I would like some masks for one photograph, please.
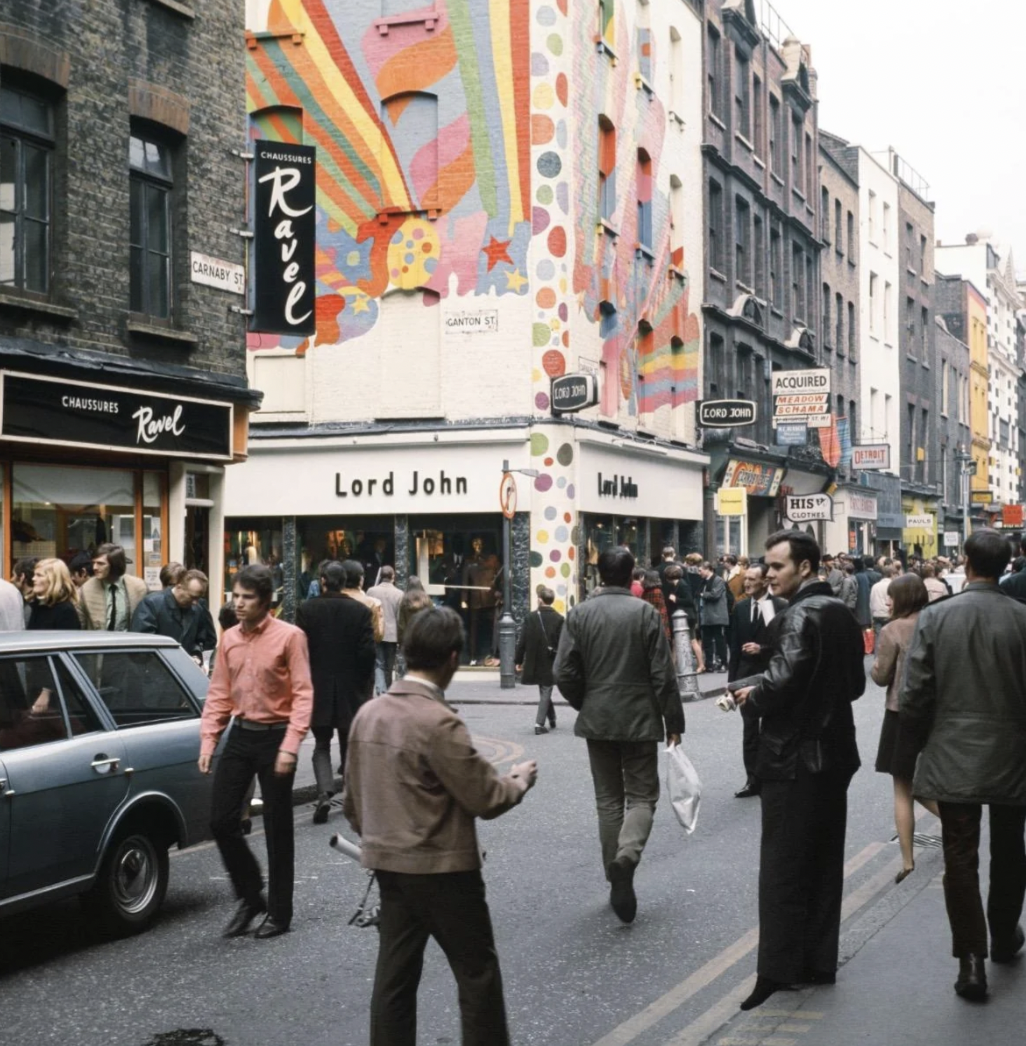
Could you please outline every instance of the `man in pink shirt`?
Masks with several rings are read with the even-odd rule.
[[[299,629],[269,615],[274,586],[271,570],[258,564],[241,568],[233,584],[233,602],[239,624],[224,633],[203,712],[199,770],[210,774],[214,750],[231,717],[235,721],[214,777],[211,828],[240,904],[224,932],[225,937],[242,936],[259,914],[267,913],[254,935],[262,940],[287,932],[291,923],[294,879],[294,830],[292,812],[292,788],[299,747],[309,728],[313,697],[306,635]],[[268,860],[268,898],[264,900],[261,870],[242,833],[242,807],[254,774],[260,780]]]

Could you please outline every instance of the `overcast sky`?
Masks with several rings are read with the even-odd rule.
[[[1017,272],[1026,277],[1026,4],[1021,0],[884,0],[771,0],[774,7],[802,42],[810,45],[818,80],[820,126],[872,151],[893,146],[929,184],[936,209],[936,235],[946,243],[963,242],[966,232],[987,228],[1013,248]]]

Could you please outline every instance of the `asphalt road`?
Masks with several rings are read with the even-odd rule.
[[[634,925],[622,926],[607,905],[584,741],[572,737],[572,711],[561,709],[558,730],[535,738],[530,707],[465,705],[463,714],[483,750],[504,766],[527,755],[539,758],[540,782],[521,807],[479,829],[488,856],[485,873],[503,970],[513,1041],[520,1046],[686,1046],[701,1042],[732,1015],[754,969],[759,803],[732,798],[742,781],[739,718],[706,701],[688,706],[685,744],[705,783],[699,826],[689,838],[679,829],[664,795],[636,882],[640,910]],[[217,853],[209,844],[171,856],[171,884],[162,918],[148,934],[122,941],[103,940],[82,920],[74,901],[0,922],[0,1041],[7,1046],[322,1046],[365,1046],[377,932],[346,926],[366,883],[363,871],[328,848],[328,838],[343,825],[338,813],[323,827],[310,824],[310,807],[299,807],[297,814],[297,907],[291,934],[269,941],[219,938],[234,905]],[[890,887],[898,857],[893,838],[890,779],[871,770],[884,703],[881,691],[871,683],[856,709],[864,765],[849,794],[846,950],[854,951],[929,880],[930,871]],[[431,944],[420,992],[420,1044],[459,1043],[455,985],[439,949]],[[262,856],[262,835],[251,836]]]

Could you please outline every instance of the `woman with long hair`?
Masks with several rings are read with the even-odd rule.
[[[893,777],[895,825],[903,862],[903,870],[895,877],[898,884],[914,870],[913,840],[914,820],[912,785],[919,750],[905,731],[901,731],[899,717],[899,693],[906,657],[920,611],[929,601],[929,592],[918,574],[908,573],[894,579],[887,590],[891,606],[891,621],[881,629],[877,642],[876,658],[871,671],[872,678],[879,686],[886,686],[886,707],[875,766],[876,772],[889,773]],[[939,815],[936,803],[931,800],[919,800],[933,815]]]
[[[32,581],[33,601],[27,629],[32,630],[79,630],[81,626],[78,610],[79,594],[66,565],[61,559],[47,558],[36,563]]]
[[[407,582],[406,589],[400,602],[397,617],[397,636],[400,647],[406,627],[411,619],[417,612],[433,605],[433,601],[426,591],[419,577],[415,575],[410,575]]]

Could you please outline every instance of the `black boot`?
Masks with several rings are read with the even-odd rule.
[[[972,1001],[984,1001],[988,993],[988,989],[984,957],[977,955],[971,954],[959,959],[960,965],[959,975],[954,987],[955,992],[962,998]]]
[[[741,1011],[747,1011],[758,1007],[777,991],[792,990],[792,985],[784,982],[780,982],[758,975],[753,991],[740,1005]]]

